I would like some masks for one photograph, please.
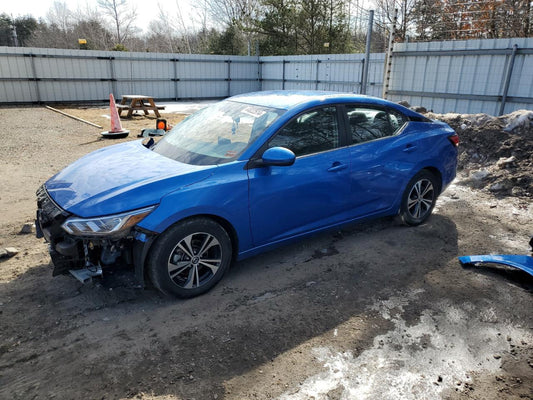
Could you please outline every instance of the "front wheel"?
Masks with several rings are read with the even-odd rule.
[[[165,294],[171,294],[184,298],[194,297],[204,293],[211,289],[222,277],[231,263],[232,257],[232,250],[231,241],[225,229],[214,221],[206,218],[197,218],[184,221],[170,228],[160,236],[154,245],[148,261],[148,272],[155,287]]]
[[[437,200],[437,182],[435,176],[429,171],[423,170],[412,178],[407,185],[402,198],[400,213],[400,217],[405,224],[413,226],[419,225],[429,218]]]

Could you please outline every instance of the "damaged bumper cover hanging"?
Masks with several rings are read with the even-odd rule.
[[[69,273],[82,283],[89,283],[93,277],[103,276],[103,269],[109,268],[119,263],[133,266],[138,287],[144,287],[144,262],[155,235],[154,233],[133,226],[118,233],[91,235],[78,231],[83,229],[90,224],[97,225],[90,220],[78,218],[60,207],[51,199],[43,184],[37,192],[38,206],[35,224],[37,238],[43,238],[49,243],[49,251],[54,267],[52,275],[55,276]],[[151,207],[129,213],[135,216],[147,212],[153,208]],[[108,217],[102,217],[103,220],[112,218],[116,220],[123,215]]]
[[[533,276],[533,257],[525,255],[474,255],[472,256],[466,256],[458,257],[459,261],[462,265],[493,264],[499,264],[504,265],[522,270]]]
[[[521,255],[474,255],[472,256],[464,256],[458,257],[459,261],[462,265],[493,264],[499,264],[519,269],[533,276],[533,256]],[[531,237],[529,244],[533,254],[533,237]]]

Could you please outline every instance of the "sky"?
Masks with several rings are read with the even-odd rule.
[[[135,5],[137,12],[137,21],[136,25],[140,28],[147,28],[150,21],[155,20],[159,14],[159,6],[167,10],[174,15],[178,12],[176,4],[179,2],[181,12],[185,23],[189,25],[188,28],[192,28],[192,21],[193,15],[196,15],[197,11],[192,9],[191,5],[191,0],[161,0],[157,1],[151,0],[127,0],[130,4]],[[0,7],[0,13],[6,13],[15,18],[20,16],[31,15],[37,19],[44,18],[56,0],[2,0]],[[91,8],[95,8],[97,4],[97,0],[69,0],[65,2],[70,10],[75,10],[79,7],[83,9],[88,4]]]

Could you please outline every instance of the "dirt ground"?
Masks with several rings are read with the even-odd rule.
[[[122,124],[133,132],[125,140],[100,140],[100,130],[38,107],[0,109],[0,157],[0,248],[15,247],[20,253],[0,262],[0,399],[287,399],[460,399],[533,399],[533,278],[522,271],[501,267],[461,268],[457,255],[496,253],[529,254],[528,239],[533,232],[533,212],[531,183],[533,138],[531,129],[503,132],[504,124],[494,127],[494,136],[461,116],[454,123],[465,144],[461,149],[461,171],[456,181],[440,198],[433,216],[423,226],[404,228],[394,219],[383,219],[332,232],[237,263],[214,290],[203,296],[186,301],[164,298],[151,288],[142,290],[129,287],[122,271],[86,286],[67,276],[52,278],[50,261],[44,241],[19,233],[23,224],[34,219],[36,188],[49,177],[85,153],[110,144],[134,139],[141,128],[154,126],[154,119],[138,117]],[[108,128],[107,109],[65,110]],[[169,121],[176,124],[183,116],[168,113]]]

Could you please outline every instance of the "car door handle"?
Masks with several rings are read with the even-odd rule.
[[[329,167],[328,172],[335,172],[343,170],[347,168],[347,165],[339,162],[334,162],[330,168]]]
[[[412,144],[407,144],[403,150],[403,152],[409,153],[415,151],[417,148],[417,146]]]

